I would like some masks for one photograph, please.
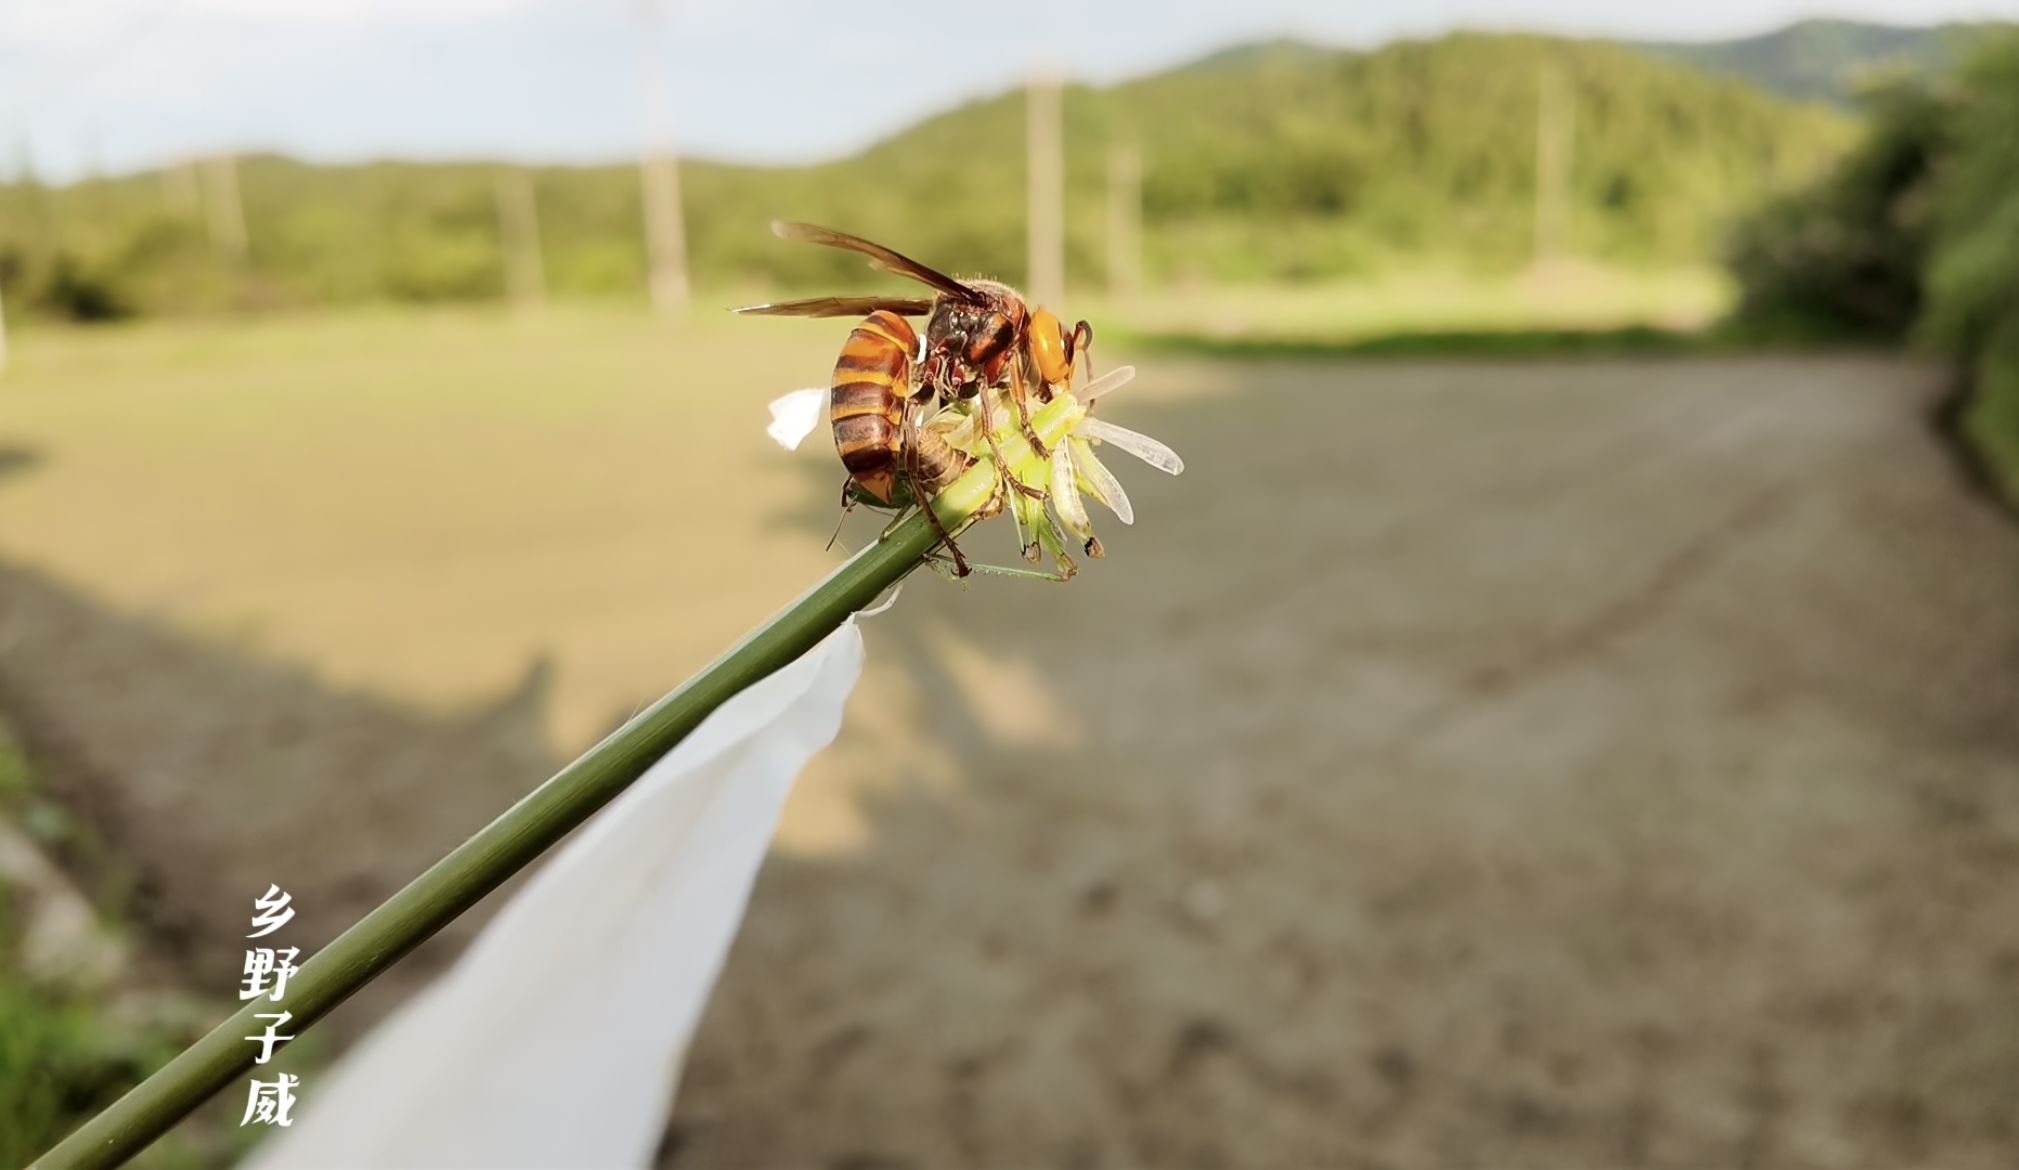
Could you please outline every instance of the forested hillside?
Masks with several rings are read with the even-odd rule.
[[[1891,73],[1937,72],[1952,66],[1993,26],[1957,23],[1928,27],[1897,26],[1836,19],[1805,20],[1759,36],[1711,42],[1649,42],[1639,46],[1655,54],[1711,71],[1734,76],[1788,97],[1853,106],[1860,87]]]
[[[1849,120],[1617,45],[1534,37],[1462,34],[1363,53],[1298,45],[1258,46],[1108,89],[1073,87],[1066,97],[1070,272],[1077,283],[1103,280],[1109,146],[1133,142],[1142,152],[1146,266],[1152,280],[1299,280],[1415,265],[1505,270],[1531,256],[1540,92],[1548,84],[1569,97],[1569,248],[1584,256],[1626,263],[1702,262],[1715,257],[1725,225],[1739,211],[1820,171],[1849,140]],[[220,262],[178,175],[144,174],[56,190],[25,186],[0,189],[0,275],[16,299],[74,315],[336,302],[478,298],[500,294],[504,283],[491,164],[313,166],[275,157],[249,157],[238,168],[250,251],[243,267]],[[948,265],[1021,277],[1024,259],[1024,100],[1011,93],[935,116],[852,158],[803,168],[754,168],[687,161],[682,171],[692,263],[699,284],[809,286],[862,279],[850,257],[773,241],[763,224],[781,216],[840,225]],[[644,259],[636,168],[541,168],[534,174],[547,279],[556,296],[642,296]]]

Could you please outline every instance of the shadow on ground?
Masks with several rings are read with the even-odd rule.
[[[556,763],[540,738],[549,671],[535,662],[516,691],[481,710],[441,719],[419,716],[374,696],[333,690],[302,669],[266,662],[144,620],[117,614],[34,571],[0,560],[0,706],[34,766],[38,786],[82,817],[116,872],[83,875],[93,887],[126,890],[126,911],[187,986],[225,991],[237,986],[250,901],[275,881],[294,893],[297,912],[286,941],[307,951],[320,946],[542,779]],[[428,947],[351,1020],[392,1001],[470,932],[464,922],[443,947]]]
[[[0,480],[31,469],[41,462],[42,456],[39,450],[11,444],[0,444]]]

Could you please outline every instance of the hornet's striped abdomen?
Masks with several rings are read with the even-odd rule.
[[[918,347],[916,332],[904,318],[887,310],[877,310],[856,326],[844,345],[831,381],[830,409],[834,440],[844,466],[865,491],[887,505],[892,501],[901,450],[912,362]]]

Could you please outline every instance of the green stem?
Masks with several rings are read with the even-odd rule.
[[[308,961],[287,984],[290,1034],[298,1035],[523,868],[624,790],[730,697],[793,661],[922,563],[938,542],[923,513],[912,516],[878,542],[858,553],[691,679],[594,746],[355,924]],[[245,1038],[265,1031],[254,1013],[274,1010],[268,1002],[254,1000],[47,1152],[29,1170],[79,1170],[120,1165],[253,1066],[257,1046]],[[932,505],[949,531],[962,530],[996,492],[995,466],[984,459],[937,496]],[[1034,415],[1033,426],[1048,445],[1061,441],[1082,415],[1077,401],[1063,396]],[[1045,471],[1027,444],[1013,432],[1002,437],[1005,457],[1018,478],[1037,483]]]

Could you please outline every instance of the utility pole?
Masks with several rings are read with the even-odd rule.
[[[1122,300],[1140,292],[1142,279],[1141,244],[1142,165],[1140,148],[1132,141],[1112,143],[1109,150],[1108,187],[1108,286],[1111,296]]]
[[[666,67],[659,0],[635,0],[641,35],[644,146],[640,162],[644,215],[650,261],[650,287],[653,304],[663,317],[678,318],[687,314],[690,295],[677,160],[665,136]]]
[[[165,163],[161,173],[164,200],[171,213],[183,217],[193,218],[201,211],[202,201],[195,159]]]
[[[1534,238],[1534,260],[1539,266],[1562,258],[1568,253],[1570,230],[1570,179],[1574,138],[1575,96],[1559,67],[1545,64],[1539,77],[1536,148],[1536,176]]]
[[[81,170],[78,180],[71,185],[71,195],[80,208],[80,217],[88,222],[100,220],[104,217],[105,185],[105,172],[101,139],[95,126],[86,125],[77,132],[76,144]]]
[[[15,181],[20,187],[24,203],[22,213],[33,238],[42,246],[54,248],[61,246],[60,223],[54,213],[53,201],[49,199],[37,168],[32,138],[24,134],[17,139],[15,155]]]
[[[208,157],[203,161],[204,200],[208,214],[207,220],[212,244],[225,259],[235,265],[244,263],[247,255],[248,238],[240,194],[235,155],[221,154]]]
[[[1041,74],[1033,78],[1027,89],[1028,210],[1027,215],[1028,277],[1034,301],[1055,306],[1063,303],[1065,276],[1063,205],[1064,166],[1062,138],[1062,84],[1053,75]]]
[[[537,308],[545,305],[545,288],[535,193],[529,174],[521,167],[504,167],[496,173],[495,191],[501,246],[505,261],[508,293],[514,305],[521,308]]]

